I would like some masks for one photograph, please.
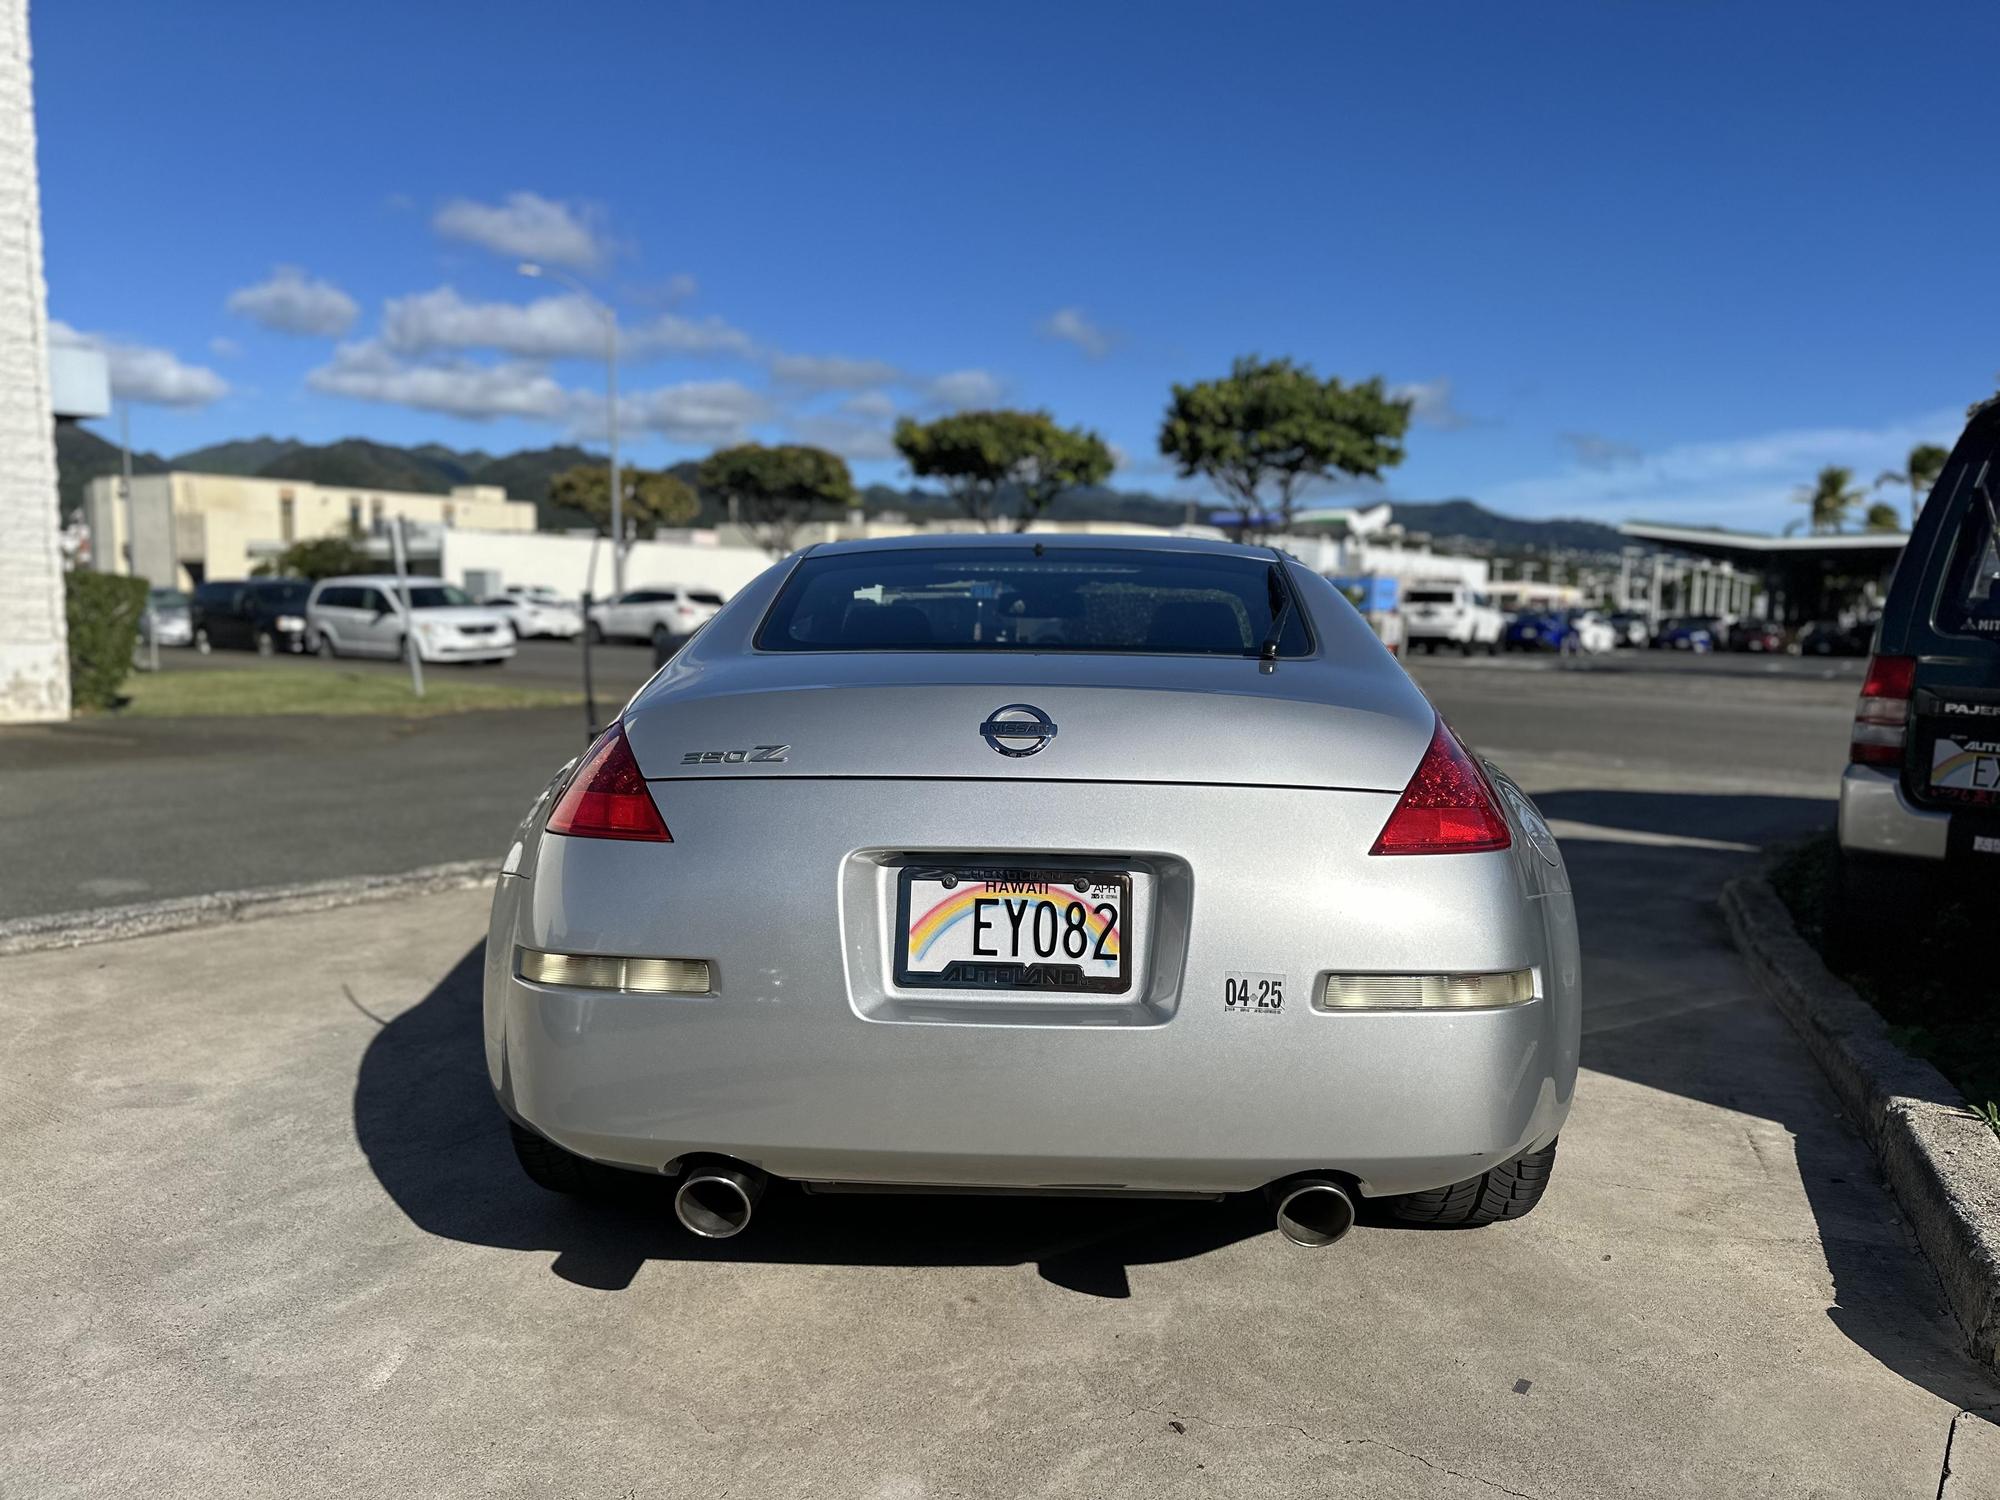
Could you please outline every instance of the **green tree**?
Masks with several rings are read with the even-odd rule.
[[[669,472],[627,468],[621,470],[623,516],[629,540],[641,527],[684,524],[694,519],[700,508],[694,489]],[[588,464],[575,466],[554,476],[548,484],[551,502],[585,513],[601,533],[608,533],[610,521],[610,487],[607,467]]]
[[[1896,507],[1886,502],[1877,501],[1868,505],[1864,517],[1864,529],[1873,532],[1898,532],[1902,530],[1901,517]]]
[[[286,547],[273,562],[261,563],[251,570],[254,576],[270,575],[318,580],[322,578],[368,573],[376,570],[375,559],[347,536],[330,536],[297,541]]]
[[[1891,485],[1906,486],[1910,492],[1910,515],[1913,525],[1924,499],[1936,483],[1949,456],[1948,449],[1934,444],[1917,444],[1910,450],[1903,471],[1885,470],[1875,481],[1875,488]]]
[[[1098,434],[1079,428],[1061,428],[1046,411],[991,410],[961,412],[922,424],[906,417],[895,426],[894,444],[918,477],[939,479],[967,517],[988,531],[1004,526],[1007,518],[1001,513],[1003,498],[1011,493],[1015,500],[1014,530],[1025,531],[1065,491],[1099,484],[1112,473],[1114,458]]]
[[[1311,481],[1337,475],[1373,478],[1400,462],[1413,402],[1388,395],[1380,376],[1345,386],[1338,378],[1318,379],[1309,367],[1286,359],[1266,360],[1251,356],[1237,359],[1228,377],[1174,387],[1159,435],[1159,452],[1177,461],[1182,479],[1202,475],[1237,502],[1245,518],[1237,528],[1239,539],[1257,529],[1253,517],[1274,507],[1280,531],[1290,526],[1303,488]]]
[[[1811,531],[1815,533],[1841,532],[1850,511],[1865,498],[1854,483],[1853,471],[1849,467],[1829,465],[1821,469],[1812,485],[1801,489],[1798,499],[1807,507]]]
[[[726,503],[733,520],[749,528],[766,550],[779,557],[793,550],[798,530],[812,519],[815,508],[846,508],[855,497],[850,471],[840,456],[810,445],[763,445],[751,443],[718,450],[700,464],[696,478],[700,489]]]

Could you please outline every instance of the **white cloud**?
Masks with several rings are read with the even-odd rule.
[[[225,306],[230,313],[248,317],[269,330],[301,335],[330,337],[342,335],[352,326],[359,312],[358,303],[344,291],[324,279],[313,278],[296,266],[278,266],[266,281],[239,289],[230,295]]]
[[[105,354],[112,396],[139,403],[184,407],[208,405],[228,393],[228,383],[212,369],[187,363],[166,349],[123,342],[92,333],[80,332],[60,320],[50,319],[48,327],[51,342],[98,348]]]
[[[308,373],[307,384],[312,390],[354,399],[393,404],[475,420],[514,417],[551,421],[569,420],[579,400],[539,366],[521,361],[485,366],[462,360],[439,364],[410,363],[374,340],[339,345],[331,362]]]
[[[435,232],[445,237],[475,244],[498,255],[584,269],[600,265],[610,249],[598,226],[599,214],[524,191],[511,194],[498,206],[462,198],[450,200],[437,210],[432,222]]]
[[[896,414],[896,401],[885,391],[869,390],[856,393],[840,403],[839,411],[858,419],[886,421]]]
[[[657,433],[673,441],[694,444],[722,444],[744,441],[751,426],[769,419],[773,413],[767,398],[734,380],[686,382],[622,395],[618,406],[621,428]],[[579,426],[602,427],[603,402],[595,401],[595,414],[580,421]]]
[[[1964,424],[1963,410],[1953,408],[1875,427],[1786,429],[1742,438],[1682,444],[1630,457],[1609,468],[1578,465],[1548,476],[1514,480],[1486,490],[1477,497],[1493,509],[1531,515],[1571,515],[1618,520],[1640,519],[1772,530],[1803,514],[1795,494],[1825,464],[1847,465],[1865,485],[1878,472],[1901,465],[1914,443],[1951,443]]]
[[[772,376],[779,382],[813,391],[849,390],[886,384],[905,383],[908,377],[894,365],[878,360],[853,359],[838,356],[812,356],[781,353],[773,356],[771,363]]]
[[[599,305],[577,294],[567,293],[523,303],[467,301],[449,286],[388,301],[383,317],[383,342],[405,355],[444,350],[487,349],[528,359],[603,357],[607,328]],[[657,354],[749,354],[753,348],[749,336],[716,317],[694,320],[666,312],[619,331],[620,353],[634,358]]]
[[[1638,461],[1643,455],[1643,450],[1634,444],[1591,432],[1565,432],[1558,434],[1560,441],[1571,449],[1577,462],[1585,468],[1596,470],[1607,469]]]
[[[242,347],[237,341],[226,336],[217,335],[208,341],[208,347],[211,353],[219,358],[232,359],[240,357],[244,352]]]
[[[1473,424],[1473,420],[1454,406],[1452,381],[1447,377],[1441,377],[1431,381],[1409,382],[1389,387],[1388,393],[1392,398],[1412,401],[1412,419],[1419,424],[1443,430],[1458,430]]]
[[[1092,322],[1079,307],[1066,307],[1057,310],[1038,325],[1038,331],[1045,337],[1073,344],[1090,358],[1100,359],[1109,353],[1116,340],[1116,335]]]
[[[795,418],[789,425],[788,432],[795,441],[823,448],[855,461],[889,460],[898,457],[889,428],[878,421],[833,413],[808,415]]]
[[[923,390],[929,399],[940,405],[957,409],[979,408],[993,405],[1000,399],[1003,389],[1001,381],[987,370],[968,369],[937,376],[923,383]]]

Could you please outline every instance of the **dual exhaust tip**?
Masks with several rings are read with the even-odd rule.
[[[732,1238],[747,1228],[768,1181],[763,1172],[721,1159],[705,1159],[690,1165],[684,1173],[673,1197],[674,1212],[682,1227],[699,1237],[717,1240]]]
[[[672,1199],[678,1223],[697,1237],[715,1240],[730,1239],[747,1229],[769,1179],[758,1170],[719,1158],[697,1161],[685,1171]],[[1290,1243],[1307,1248],[1325,1248],[1343,1237],[1355,1224],[1356,1210],[1352,1196],[1338,1183],[1326,1177],[1306,1176],[1275,1183],[1268,1191],[1278,1232]]]

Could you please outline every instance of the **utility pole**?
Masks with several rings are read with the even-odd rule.
[[[555,279],[568,286],[595,308],[604,319],[606,332],[607,418],[609,457],[610,526],[612,542],[613,599],[623,595],[625,580],[625,543],[618,422],[618,332],[616,311],[579,279],[563,271],[532,262],[521,262],[517,268],[523,277]]]
[[[408,591],[404,526],[404,518],[400,514],[394,518],[391,537],[397,583],[397,602],[404,628],[404,644],[410,667],[414,695],[420,699],[425,695],[421,658]]]

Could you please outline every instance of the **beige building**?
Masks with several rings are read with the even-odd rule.
[[[461,486],[444,495],[378,490],[278,479],[177,472],[133,477],[129,502],[121,497],[121,479],[111,475],[90,481],[84,513],[91,534],[91,564],[99,570],[142,575],[157,585],[191,587],[205,581],[246,577],[257,564],[273,559],[293,542],[326,537],[383,538],[396,518],[434,534],[438,529],[525,533],[535,530],[535,507],[529,502],[511,500],[496,486]]]

